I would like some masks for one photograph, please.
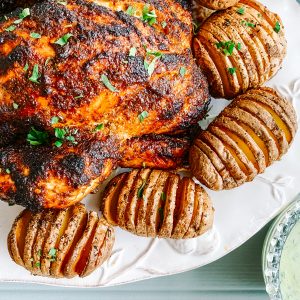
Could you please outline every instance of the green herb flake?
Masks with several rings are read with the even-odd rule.
[[[63,145],[63,141],[62,140],[59,140],[55,141],[54,145],[58,148],[59,148]]]
[[[237,9],[236,12],[241,15],[244,15],[245,13],[245,8],[243,7],[241,7]]]
[[[10,169],[7,168],[5,171],[8,175],[9,174],[11,173]]]
[[[53,118],[52,116],[51,123],[52,125],[57,124],[59,121],[60,120],[59,117],[55,116]]]
[[[146,4],[143,9],[142,14],[142,21],[146,22],[147,23],[151,26],[153,26],[156,22],[157,16],[154,10],[150,11],[150,5],[148,4]]]
[[[57,250],[55,248],[51,248],[49,251],[48,256],[50,261],[55,261],[57,256]]]
[[[165,192],[162,192],[161,195],[161,199],[162,201],[166,201],[166,196]]]
[[[279,22],[277,21],[274,27],[275,28],[273,28],[276,33],[279,33],[281,29],[281,26]]]
[[[13,107],[16,111],[19,107],[19,105],[18,104],[14,102],[13,105]]]
[[[103,74],[102,73],[101,80],[102,82],[106,87],[107,88],[111,91],[114,92],[118,92],[118,91],[110,82],[107,76]]]
[[[221,42],[223,41],[219,42],[215,44],[218,49],[222,50],[223,53],[227,56],[228,56],[232,55],[235,47],[236,46],[234,42],[232,41]]]
[[[30,14],[30,9],[28,8],[24,8],[26,9],[23,9],[21,13],[19,15],[19,19],[15,20],[14,23],[15,24],[20,24],[23,20],[25,18],[29,16]]]
[[[35,64],[33,68],[32,74],[30,78],[28,79],[31,81],[35,83],[39,83],[38,80],[40,76],[39,72],[39,68],[38,64]]]
[[[55,128],[55,135],[58,139],[63,140],[65,137],[67,133],[67,131],[63,128]]]
[[[37,256],[40,257],[42,256],[42,250],[40,248],[37,253]]]
[[[181,67],[179,72],[182,77],[184,77],[185,76],[187,71],[185,67]]]
[[[79,99],[84,97],[84,95],[82,94],[79,95],[74,97],[74,99]]]
[[[40,262],[36,262],[35,265],[36,267],[40,267],[41,265],[41,263]]]
[[[232,75],[236,73],[236,68],[234,67],[230,68],[232,67],[228,68],[229,73]]]
[[[161,22],[161,24],[162,28],[166,28],[167,27],[167,23],[168,22],[165,21]]]
[[[138,118],[141,124],[147,117],[148,119],[149,113],[146,111],[144,111],[140,114],[139,114]]]
[[[94,132],[96,132],[100,131],[104,129],[104,125],[102,122],[100,125],[99,123],[96,127],[95,125]]]
[[[239,41],[239,43],[237,43],[236,47],[238,51],[241,51],[242,47],[242,45]]]
[[[146,59],[144,61],[144,66],[146,70],[147,71],[149,76],[153,76],[152,75],[154,72],[157,60],[163,57],[163,55],[162,53],[158,51],[148,50],[146,49]],[[149,63],[147,60],[147,56],[148,57],[150,56],[154,56],[153,60]]]
[[[143,181],[137,192],[137,196],[140,200],[141,199],[143,198],[143,194],[146,183],[146,182],[144,179]]]
[[[14,31],[16,28],[16,26],[14,25],[12,25],[8,27],[5,29],[5,31],[10,32]]]
[[[27,72],[29,68],[29,67],[28,63],[26,63],[23,69],[26,73]]]
[[[131,16],[135,16],[134,15],[136,12],[136,8],[132,6],[128,6],[127,10],[126,11],[127,14]]]
[[[32,127],[27,136],[27,140],[30,144],[34,146],[41,145],[45,144],[49,142],[49,136],[47,132],[43,131],[36,130],[34,127]]]
[[[245,21],[247,20],[243,20],[241,21],[242,25],[253,28],[257,27],[255,26],[257,25],[251,22]]]
[[[131,57],[135,57],[136,56],[137,50],[135,47],[132,47],[129,51],[129,56]]]
[[[36,39],[40,39],[41,37],[42,36],[38,33],[32,32],[31,34],[30,32],[30,37]]]
[[[65,46],[68,42],[68,40],[74,35],[70,33],[67,33],[56,41],[53,43],[61,46]]]

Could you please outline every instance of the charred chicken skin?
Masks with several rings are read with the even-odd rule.
[[[68,0],[65,6],[62,1],[44,0],[30,6],[17,9],[5,16],[0,23],[0,198],[12,204],[19,204],[34,210],[42,208],[63,208],[72,205],[94,190],[117,166],[130,167],[146,166],[164,169],[173,169],[182,165],[190,144],[186,132],[205,115],[209,101],[207,83],[195,62],[191,52],[192,20],[185,2],[166,0],[136,1]],[[30,1],[18,1],[27,5]]]

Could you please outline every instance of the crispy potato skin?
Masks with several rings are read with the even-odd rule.
[[[236,5],[225,10],[214,13],[203,23],[193,43],[194,47],[194,53],[200,67],[207,77],[209,83],[211,95],[217,98],[219,97],[231,99],[245,92],[250,88],[255,88],[260,86],[275,75],[281,67],[284,58],[286,54],[287,43],[285,38],[284,27],[280,18],[277,14],[271,12],[264,6],[255,0],[242,0]]]
[[[265,171],[266,167],[270,166],[273,162],[280,159],[288,150],[295,136],[297,130],[296,113],[290,101],[286,100],[273,89],[265,87],[253,89],[244,94],[237,97],[210,125],[207,130],[201,132],[195,141],[190,152],[190,164],[193,175],[202,183],[211,189],[216,190],[230,189],[239,186],[245,182],[252,181],[256,175]]]
[[[61,211],[49,210],[43,213],[33,213],[28,210],[24,210],[16,219],[8,236],[8,250],[10,255],[14,262],[24,267],[34,275],[57,278],[72,278],[76,276],[84,277],[89,275],[103,263],[106,259],[110,257],[114,242],[114,231],[104,218],[99,218],[96,212],[92,212],[88,213],[83,204],[77,204]]]
[[[195,0],[198,4],[209,9],[216,10],[220,10],[225,9],[229,7],[233,6],[238,3],[239,0]]]
[[[102,201],[102,212],[107,221],[112,224],[139,236],[179,239],[185,239],[197,237],[207,231],[212,227],[214,216],[214,210],[210,198],[202,187],[194,182],[191,178],[181,178],[176,174],[159,170],[144,169],[140,170],[134,170],[128,173],[124,173],[117,176],[109,183],[104,193]]]

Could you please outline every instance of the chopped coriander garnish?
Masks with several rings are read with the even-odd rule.
[[[79,99],[84,97],[84,95],[82,94],[79,95],[74,97],[74,99]]]
[[[137,52],[137,49],[134,47],[132,47],[129,52],[129,56],[131,57],[135,57]]]
[[[15,20],[14,23],[14,24],[18,24],[22,22],[24,18],[25,18],[30,15],[30,9],[28,8],[24,8],[26,9],[23,9],[21,13],[19,15],[19,19]]]
[[[65,46],[68,42],[69,38],[73,36],[73,34],[69,33],[67,33],[56,41],[53,43],[61,46]]]
[[[40,267],[41,265],[41,263],[40,262],[36,262],[35,265],[36,267]]]
[[[240,50],[241,46],[239,42],[237,45],[232,41],[227,41],[225,42],[220,42],[216,43],[216,47],[219,49],[221,49],[226,56],[229,56],[233,54],[233,51],[235,47],[239,50]]]
[[[47,66],[49,62],[52,58],[50,57],[49,56],[46,60],[44,65]]]
[[[127,14],[131,16],[133,16],[136,12],[136,8],[132,6],[128,6],[127,10],[126,11]]]
[[[151,26],[155,24],[157,16],[154,10],[150,11],[150,5],[148,4],[146,4],[143,9],[142,14],[142,21],[146,22],[147,23]]]
[[[102,82],[110,91],[114,92],[118,92],[118,91],[110,82],[107,76],[103,74],[101,76],[101,80]]]
[[[239,43],[237,43],[236,47],[239,52],[242,48],[242,45],[239,41]]]
[[[47,132],[43,131],[36,130],[34,127],[32,127],[27,136],[27,140],[30,144],[31,145],[35,146],[45,144],[49,142],[49,136]]]
[[[59,117],[55,116],[53,118],[52,116],[51,123],[52,125],[57,124],[59,121]]]
[[[36,39],[40,39],[41,37],[42,36],[38,33],[32,32],[31,34],[30,32],[30,37]]]
[[[248,27],[255,28],[256,26],[257,25],[251,22],[245,21],[247,20],[242,20],[241,23],[246,26]]]
[[[146,183],[146,182],[144,179],[141,185],[138,190],[137,195],[138,198],[141,199],[143,198],[143,194]]]
[[[14,25],[12,25],[8,27],[5,29],[5,31],[10,32],[14,31],[16,28],[16,26]]]
[[[155,69],[156,61],[162,57],[163,57],[163,55],[162,53],[158,51],[146,50],[146,56],[154,56],[154,58],[150,63],[146,60],[144,60],[144,66],[147,71],[150,77],[152,75]]]
[[[279,22],[277,21],[274,27],[275,28],[273,28],[276,33],[279,33],[281,29],[281,26]]]
[[[13,107],[15,110],[19,108],[19,105],[18,104],[14,102],[13,105]]]
[[[50,261],[52,262],[56,260],[57,256],[57,250],[55,248],[51,248],[49,251],[48,256]]]
[[[35,83],[39,83],[38,80],[38,79],[40,76],[39,72],[39,68],[38,64],[35,64],[33,68],[33,71],[31,77],[30,76],[29,80]]]
[[[6,168],[8,169],[5,170],[7,174],[10,174],[11,173],[10,169]]]
[[[58,141],[55,141],[54,145],[58,148],[60,148],[63,144],[64,143],[60,140],[56,140]]]
[[[236,68],[234,67],[230,68],[232,67],[228,68],[228,70],[231,75],[235,74],[236,70]]]
[[[179,73],[180,71],[180,75],[183,77],[184,77],[187,71],[185,67],[181,67]]]
[[[26,73],[27,72],[29,67],[28,63],[26,63],[23,69]]]
[[[148,119],[149,113],[147,111],[143,111],[138,117],[140,122],[142,123],[147,117]]]
[[[99,124],[95,127],[94,132],[97,132],[102,130],[103,128],[104,130],[104,124],[102,123],[100,124]]]
[[[161,24],[162,28],[166,28],[167,24],[166,20],[165,22],[164,20]]]
[[[63,140],[65,137],[67,133],[67,131],[63,128],[55,128],[55,135],[58,139]]]
[[[245,8],[243,7],[241,7],[237,9],[236,12],[241,15],[244,15],[245,13]]]
[[[37,256],[40,257],[41,257],[42,254],[42,250],[40,248],[37,253]]]
[[[165,192],[162,192],[161,195],[161,199],[162,201],[166,201],[166,196]]]

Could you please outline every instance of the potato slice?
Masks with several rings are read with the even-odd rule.
[[[14,223],[8,237],[8,249],[12,258],[16,263],[20,264],[30,271],[35,275],[59,278],[65,277],[70,278],[76,276],[87,276],[92,272],[110,256],[114,241],[114,232],[105,219],[99,219],[97,213],[91,212],[89,217],[84,205],[80,204],[74,206],[60,211],[50,210],[44,213],[32,213],[26,210],[21,213]],[[23,264],[23,253],[25,259]]]
[[[191,171],[199,181],[208,187],[216,190],[233,188],[235,186],[227,183],[225,173],[228,177],[233,176],[237,187],[244,182],[253,180],[256,175],[265,171],[265,168],[280,158],[288,149],[297,131],[296,114],[294,109],[291,103],[282,97],[274,90],[269,88],[257,88],[250,90],[244,94],[237,97],[210,125],[205,131],[202,131],[196,139],[190,153],[190,159]],[[221,175],[223,181],[221,182],[217,174]]]
[[[28,226],[26,230],[25,242],[24,247],[23,261],[24,261],[25,268],[29,270],[29,271],[33,271],[33,258],[32,251],[33,247],[40,224],[40,220],[42,216],[42,213],[37,213],[33,215],[32,216]]]
[[[223,183],[223,179],[213,164],[210,158],[195,144],[191,148],[189,158],[190,156],[190,161],[191,171],[198,180],[206,186],[214,190],[221,190],[224,188]]]
[[[142,236],[147,236],[147,227],[146,223],[147,207],[147,201],[140,201],[138,210],[137,214],[136,227],[136,234]],[[143,190],[141,185],[139,188],[140,190],[139,192],[142,200],[143,199],[148,199],[150,196],[162,171],[158,170],[152,170]]]
[[[25,244],[25,238],[27,229],[30,223],[31,218],[32,216],[30,212],[26,210],[22,211],[16,219],[8,236],[7,242],[9,246],[8,250],[11,257],[15,262],[21,266],[24,266],[23,256]]]
[[[197,232],[203,232],[209,230],[208,220],[206,223],[202,222],[206,229],[200,229],[201,225],[202,213],[204,208],[202,199],[209,196],[202,196],[207,193],[202,189],[190,178],[185,178],[181,180],[178,175],[169,172],[156,170],[145,169],[137,171],[135,170],[130,172],[128,177],[135,178],[131,183],[132,190],[127,192],[139,195],[140,200],[138,200],[140,205],[137,208],[136,201],[133,197],[128,197],[129,201],[134,201],[134,204],[128,203],[126,210],[134,206],[135,216],[135,228],[131,222],[131,226],[123,227],[123,225],[127,221],[117,219],[119,227],[127,230],[132,233],[142,236],[179,239],[198,236]],[[101,207],[107,207],[111,202],[106,194],[111,195],[112,191],[106,188],[103,196],[109,203]],[[123,201],[123,193],[120,189],[118,199],[119,203]],[[145,176],[146,181],[141,190],[141,176]],[[212,207],[207,207],[212,204],[208,202],[206,209],[213,213]],[[124,219],[132,214],[125,211],[123,215]],[[110,189],[116,191],[113,184],[109,185]],[[113,179],[114,182],[118,182],[118,174],[117,179]],[[135,174],[132,177],[131,172]],[[193,232],[188,234],[186,235],[187,232]],[[193,229],[189,228],[193,225]]]

